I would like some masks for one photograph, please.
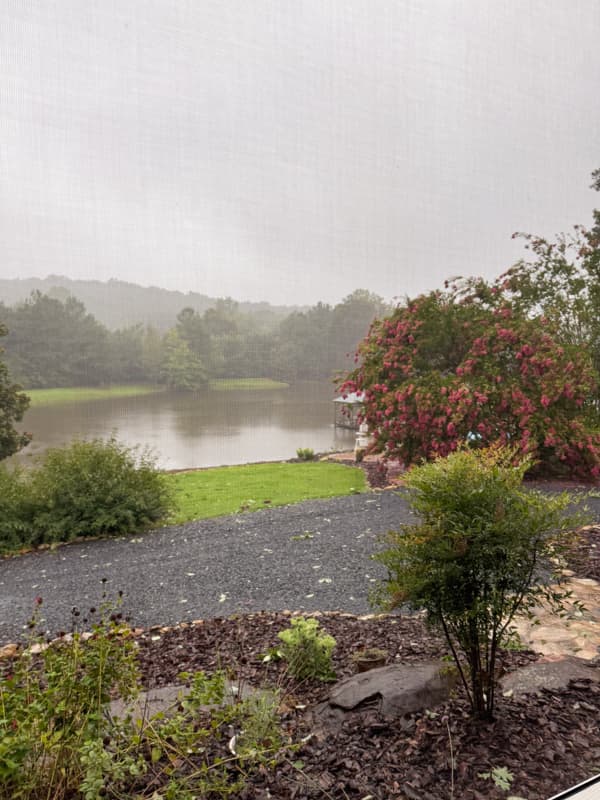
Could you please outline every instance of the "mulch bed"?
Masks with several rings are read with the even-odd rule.
[[[583,529],[579,533],[578,540],[573,544],[569,557],[569,567],[577,577],[586,578],[591,578],[600,582],[600,526],[590,526]]]
[[[250,777],[238,800],[310,800],[317,798],[341,800],[497,800],[512,795],[531,800],[543,800],[600,772],[600,686],[590,680],[572,682],[566,691],[543,690],[539,695],[498,698],[494,722],[472,721],[462,688],[444,705],[399,719],[383,718],[375,701],[347,715],[339,730],[316,731],[311,709],[328,697],[328,686],[317,682],[297,683],[289,677],[282,661],[263,662],[263,655],[278,644],[277,632],[289,626],[289,612],[256,614],[209,620],[168,630],[153,629],[138,637],[140,662],[144,686],[151,688],[176,682],[179,672],[222,668],[251,685],[277,687],[281,690],[281,723],[291,741],[302,744],[274,770],[262,770]],[[406,616],[358,618],[338,613],[320,615],[321,627],[335,637],[334,665],[339,679],[353,672],[352,654],[369,646],[387,649],[391,661],[414,662],[446,655],[444,642],[428,630],[421,618]],[[600,526],[586,529],[573,552],[570,566],[578,576],[600,579]],[[539,656],[527,651],[502,653],[501,671],[509,671],[535,661]],[[499,787],[488,777],[481,777],[495,768],[507,768],[513,776],[509,791]],[[364,465],[374,480],[386,481],[376,465]]]
[[[509,792],[531,800],[542,800],[600,771],[600,687],[589,681],[578,681],[566,691],[545,691],[539,696],[499,698],[495,722],[487,723],[471,721],[466,700],[460,690],[455,698],[429,712],[412,714],[400,720],[382,718],[376,702],[347,715],[341,729],[312,737],[274,771],[262,771],[251,777],[240,798],[274,798],[304,800],[311,798],[424,800],[505,798],[507,793],[479,775],[504,766],[515,776]],[[279,686],[282,692],[281,723],[292,741],[297,742],[315,731],[310,709],[327,698],[328,686],[315,682],[298,683],[289,678],[282,662],[263,663],[262,656],[277,645],[277,632],[289,626],[290,614],[264,613],[209,621],[174,629],[149,631],[138,639],[143,681],[148,688],[176,682],[179,671],[226,669],[252,686]],[[374,646],[388,650],[391,660],[415,662],[445,655],[445,646],[417,617],[356,618],[337,613],[322,615],[321,626],[337,640],[333,661],[339,678],[352,673],[352,654],[359,649]],[[507,671],[537,660],[532,652],[504,652],[501,669]],[[301,772],[292,764],[299,759],[304,765]]]

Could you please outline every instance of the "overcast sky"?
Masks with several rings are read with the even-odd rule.
[[[446,277],[457,274],[496,276],[524,252],[510,237],[514,230],[551,234],[588,221],[600,197],[589,189],[591,171],[600,166],[600,0],[145,0],[2,0],[0,7],[0,277],[31,277],[55,273],[79,278],[118,279],[221,296],[285,303],[336,302],[359,286],[390,298],[439,287]]]

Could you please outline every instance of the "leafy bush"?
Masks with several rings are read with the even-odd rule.
[[[564,512],[571,499],[567,493],[554,496],[521,489],[521,481],[530,464],[528,459],[515,461],[516,449],[491,448],[477,451],[462,450],[443,459],[409,470],[404,481],[413,492],[411,505],[421,520],[386,534],[387,549],[374,557],[387,568],[388,578],[378,586],[374,599],[377,603],[389,607],[407,604],[416,609],[426,609],[430,623],[441,628],[451,649],[475,715],[488,718],[493,713],[497,651],[518,611],[530,611],[538,599],[544,598],[558,610],[567,594],[540,581],[556,573],[555,560],[566,543],[564,533],[575,525],[578,519],[565,516]]]
[[[302,461],[310,461],[314,460],[315,456],[314,452],[312,448],[298,448],[296,452],[297,458]]]
[[[191,687],[171,715],[160,714],[136,720],[128,713],[120,718],[107,713],[113,692],[126,701],[135,697],[139,690],[135,643],[129,630],[109,603],[104,603],[90,639],[78,634],[41,648],[41,655],[34,655],[30,647],[14,661],[12,674],[0,673],[0,800],[23,798],[29,800],[96,800],[100,797],[116,800],[127,797],[187,800],[196,797],[227,797],[240,791],[250,770],[274,766],[283,743],[277,714],[278,696],[250,695],[247,699],[231,702],[225,696],[225,675],[220,671],[209,677],[202,672],[179,676]]]
[[[30,403],[29,397],[23,393],[19,385],[12,383],[9,373],[4,361],[0,358],[0,460],[8,457],[27,445],[31,439],[31,435],[27,433],[19,433],[14,426],[14,422],[20,422]],[[5,336],[8,332],[6,327],[0,322],[0,337]],[[0,347],[0,357],[5,351]]]
[[[27,485],[24,471],[18,468],[9,468],[4,465],[0,465],[0,552],[17,549],[29,540],[30,532],[30,510],[27,500]]]
[[[586,479],[600,476],[600,433],[589,426],[587,406],[596,388],[597,379],[587,348],[562,341],[547,318],[528,319],[506,300],[497,307],[492,304],[493,293],[463,295],[460,283],[452,289],[418,297],[397,308],[391,316],[375,322],[358,352],[359,366],[348,375],[340,390],[344,392],[364,392],[364,418],[374,439],[374,449],[408,465],[450,454],[468,440],[481,447],[500,441],[534,457],[529,466],[549,473],[563,472]]]
[[[311,678],[326,681],[335,679],[331,656],[336,643],[334,638],[319,629],[319,622],[313,618],[296,617],[291,619],[289,629],[279,632],[278,637],[282,642],[281,653],[288,663],[290,674],[300,680]]]
[[[39,466],[32,472],[29,487],[33,507],[32,524],[32,543],[66,541],[76,537],[126,533],[138,530],[158,521],[168,513],[172,504],[171,491],[164,476],[156,470],[154,460],[148,453],[127,447],[112,437],[107,440],[96,439],[88,441],[76,440],[66,447],[47,450]]]
[[[45,797],[63,798],[78,788],[82,775],[80,751],[88,741],[101,740],[106,733],[105,708],[115,687],[125,699],[134,696],[137,691],[137,672],[135,664],[135,648],[128,629],[114,617],[101,620],[94,628],[94,635],[85,643],[77,632],[70,641],[63,641],[46,648],[40,657],[34,656],[30,648],[15,660],[12,673],[0,676],[0,799],[23,797],[34,799]]]

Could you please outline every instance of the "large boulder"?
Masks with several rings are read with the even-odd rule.
[[[329,705],[347,710],[351,710],[368,700],[379,698],[381,703],[380,707],[382,714],[390,716],[400,716],[427,708],[432,708],[447,699],[458,678],[456,669],[439,661],[405,664],[394,664],[370,670],[344,679],[334,686],[329,696]]]

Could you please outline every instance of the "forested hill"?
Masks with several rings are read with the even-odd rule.
[[[64,302],[70,294],[81,301],[89,313],[109,329],[114,330],[140,323],[165,331],[171,327],[175,318],[182,308],[188,307],[201,314],[216,304],[216,299],[200,293],[173,291],[152,286],[146,287],[114,279],[105,282],[90,280],[75,280],[63,276],[51,275],[44,278],[0,279],[0,302],[7,306],[26,300],[34,290]],[[252,314],[259,325],[273,326],[292,312],[300,309],[296,307],[273,306],[268,303],[238,302],[239,312]]]
[[[10,303],[0,294],[0,336],[4,337],[1,344],[12,378],[29,389],[131,382],[159,384],[176,389],[196,389],[217,378],[269,378],[291,382],[302,380],[331,380],[333,373],[350,369],[353,354],[373,319],[380,317],[388,310],[382,298],[364,289],[358,289],[334,306],[320,303],[303,311],[256,305],[253,313],[229,298],[216,300],[201,313],[189,305],[193,295],[167,291],[163,294],[180,305],[160,309],[162,329],[154,322],[137,322],[133,301],[115,300],[116,293],[98,305],[97,318],[80,298],[74,296],[63,286],[44,294],[36,288],[26,298]],[[126,322],[116,329],[104,324],[107,311],[113,311],[116,304]],[[156,314],[155,308],[138,304],[138,314]],[[28,281],[20,284],[32,288]]]

